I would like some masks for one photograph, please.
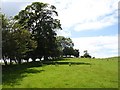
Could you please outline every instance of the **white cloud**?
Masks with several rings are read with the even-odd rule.
[[[71,32],[69,31],[64,31],[66,30],[63,31],[62,29],[61,31],[57,31],[57,35],[60,36],[70,37],[71,36]]]
[[[100,20],[88,21],[80,24],[76,24],[74,30],[78,31],[91,30],[96,30],[101,29],[108,26],[113,25],[117,23],[117,18],[115,18],[116,16],[115,17],[116,13],[115,15],[104,17],[104,18]]]
[[[68,28],[72,26],[74,26],[76,31],[97,29],[101,29],[101,28],[109,26],[114,24],[117,23],[117,8],[118,0],[72,0],[68,2],[67,1],[66,6],[68,5],[67,3],[71,4],[68,6],[69,7],[60,11],[60,19],[63,25],[63,27],[68,27]],[[101,17],[104,17],[99,20],[97,20]]]
[[[51,4],[55,5],[57,8],[57,12],[58,10],[59,17],[61,21],[63,29],[63,31],[65,27],[66,28],[74,27],[73,31],[74,29],[75,31],[92,30],[97,30],[108,26],[113,25],[116,23],[117,23],[117,17],[118,1],[120,0],[1,0],[4,2],[33,2],[37,1]],[[21,8],[25,6],[24,4]]]
[[[100,58],[106,57],[117,56],[118,54],[118,36],[116,35],[114,36],[103,36],[91,37],[87,37],[73,38],[72,39],[75,45],[75,48],[79,49],[81,54],[82,55],[83,55],[83,51],[85,50],[89,50],[87,51],[93,56]]]

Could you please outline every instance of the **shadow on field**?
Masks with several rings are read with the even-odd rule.
[[[24,63],[20,65],[14,65],[2,66],[2,84],[5,85],[11,85],[9,86],[19,85],[19,81],[22,81],[23,78],[27,76],[27,74],[31,74],[29,73],[33,74],[40,73],[44,71],[45,70],[40,70],[30,69],[33,67],[40,67],[41,66],[40,63],[36,62],[32,63],[34,62],[29,62],[31,63]]]
[[[41,70],[31,69],[34,67],[40,67],[44,65],[42,64],[47,65],[92,65],[90,63],[80,62],[71,62],[67,61],[65,62],[59,61],[61,62],[57,61],[42,61],[41,64],[38,60],[37,62],[34,62],[24,63],[20,65],[15,65],[17,64],[14,65],[2,66],[2,84],[5,85],[14,86],[15,85],[19,85],[19,81],[23,81],[22,80],[25,76],[26,78],[28,74],[34,74],[43,72],[45,70]]]
[[[47,62],[43,62],[43,64],[52,65],[58,64],[61,65],[70,65],[68,64],[77,65],[92,65],[90,63],[80,62],[60,62],[54,61],[51,61]]]

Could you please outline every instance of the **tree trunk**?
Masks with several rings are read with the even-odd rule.
[[[48,60],[48,56],[44,56],[44,60],[48,61],[46,60]]]
[[[35,62],[36,60],[36,58],[32,58],[32,61]]]
[[[29,59],[27,59],[27,64],[29,61]]]
[[[21,64],[21,60],[22,59],[18,58],[18,64]]]
[[[5,57],[3,57],[4,64],[7,65],[8,65]]]
[[[10,65],[12,65],[12,59],[10,57]]]
[[[16,59],[14,60],[16,64],[18,63]]]
[[[17,58],[15,56],[14,60],[17,65],[18,63]]]

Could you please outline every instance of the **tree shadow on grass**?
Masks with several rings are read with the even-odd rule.
[[[15,85],[19,85],[19,81],[21,81],[25,76],[26,78],[28,74],[34,74],[43,72],[45,70],[40,70],[32,69],[32,67],[40,67],[41,66],[40,63],[36,62],[32,63],[34,62],[29,62],[31,63],[24,63],[20,65],[15,65],[3,66],[2,69],[2,84],[5,85],[14,86]]]
[[[55,64],[64,65],[71,65],[69,64],[74,65],[91,65],[91,63],[81,62],[68,62],[70,61],[63,62],[51,61],[46,61],[48,62],[43,62],[43,64],[52,65],[50,64],[55,65]]]
[[[45,70],[38,70],[31,68],[34,67],[41,67],[41,65],[43,64],[50,65],[57,65],[55,64],[64,65],[71,65],[69,64],[74,65],[92,65],[90,63],[80,62],[73,62],[65,61],[67,62],[52,61],[43,61],[42,64],[41,63],[39,62],[34,62],[24,63],[20,65],[14,65],[2,66],[2,84],[5,85],[11,86],[14,87],[15,85],[19,85],[19,81],[21,81],[25,76],[26,78],[28,74],[34,74],[43,72]],[[3,87],[4,89],[4,86]]]
[[[48,61],[66,61],[71,59],[67,58],[58,58],[56,59],[52,59]]]

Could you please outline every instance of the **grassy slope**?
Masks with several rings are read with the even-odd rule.
[[[73,59],[68,59],[58,62],[84,62],[83,64],[77,65],[73,65],[69,66],[69,64],[53,65],[46,65],[42,67],[33,67],[25,68],[18,70],[17,69],[10,72],[4,72],[3,77],[3,88],[19,87],[20,88],[114,88],[118,87],[118,65],[117,58],[103,59],[105,60],[95,59],[79,59],[71,58]],[[89,63],[90,64],[85,64],[85,63]]]

